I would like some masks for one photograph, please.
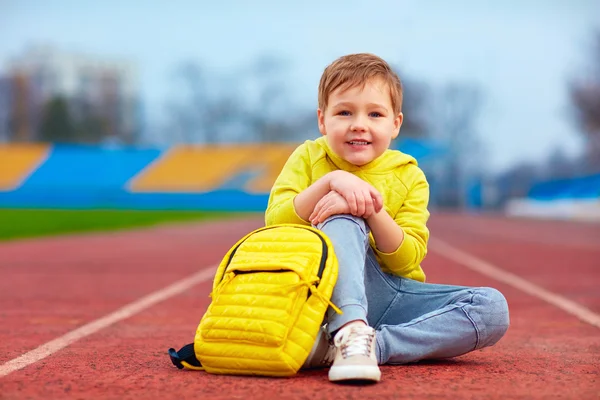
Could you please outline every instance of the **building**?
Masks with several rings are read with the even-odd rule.
[[[136,136],[139,123],[139,98],[136,68],[130,61],[113,60],[81,54],[61,51],[51,47],[32,47],[10,61],[6,69],[7,73],[6,79],[10,82],[10,112],[11,128],[10,139],[16,141],[35,141],[40,139],[40,125],[46,104],[58,95],[67,101],[71,117],[85,130],[90,120],[97,121],[97,125],[102,127],[102,137],[88,137],[89,141],[107,140],[125,142],[131,142]]]

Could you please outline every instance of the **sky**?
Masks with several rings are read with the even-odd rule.
[[[346,53],[371,52],[398,66],[407,77],[438,87],[454,83],[475,84],[483,94],[474,133],[487,149],[490,170],[500,171],[520,162],[541,160],[558,147],[569,154],[578,154],[583,143],[571,115],[566,80],[582,74],[586,69],[594,32],[600,30],[600,0],[505,0],[500,2],[424,0],[380,0],[376,2],[345,0],[286,2],[271,0],[240,1],[222,0],[217,2],[177,0],[167,2],[67,0],[0,0],[0,71],[7,62],[33,44],[49,44],[67,51],[83,52],[102,57],[130,60],[138,66],[140,91],[150,123],[158,119],[166,99],[176,95],[173,80],[174,67],[186,60],[196,61],[217,74],[235,74],[262,55],[271,54],[286,60],[290,68],[290,89],[297,103],[316,109],[317,85],[324,67],[336,58]]]

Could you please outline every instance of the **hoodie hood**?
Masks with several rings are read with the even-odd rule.
[[[407,164],[411,164],[418,165],[417,161],[414,157],[397,150],[386,150],[381,156],[362,166],[357,166],[348,162],[337,155],[333,151],[329,146],[324,135],[314,141],[326,152],[328,156],[337,168],[351,172],[359,171],[368,172],[375,169],[381,172],[392,170]]]

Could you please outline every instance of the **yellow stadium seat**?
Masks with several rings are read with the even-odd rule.
[[[256,171],[259,175],[250,182],[248,190],[256,192],[268,191],[275,178],[289,155],[295,147],[294,145],[250,144],[246,145],[178,146],[171,149],[141,172],[129,182],[128,189],[134,192],[204,192],[214,190],[238,174],[250,171]]]
[[[0,145],[0,191],[11,191],[17,189],[48,157],[50,150],[50,146],[43,144],[9,144],[7,145]]]

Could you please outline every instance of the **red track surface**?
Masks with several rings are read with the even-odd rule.
[[[210,280],[84,338],[41,360],[0,378],[0,399],[43,398],[134,398],[138,399],[203,398],[342,398],[346,399],[391,398],[533,398],[600,399],[600,329],[584,322],[572,315],[533,296],[448,260],[432,249],[424,264],[430,282],[496,287],[507,296],[511,313],[511,327],[505,337],[494,347],[451,360],[403,366],[384,366],[382,382],[370,386],[336,385],[328,382],[326,370],[300,373],[297,377],[286,379],[216,376],[202,372],[177,370],[169,361],[165,350],[191,342],[198,322],[209,301]],[[122,233],[61,237],[0,243],[0,365],[66,333],[206,267],[215,266],[230,246],[242,236],[262,223],[260,219],[166,227]],[[434,214],[430,226],[432,235],[463,251],[600,313],[600,225],[518,220],[489,217]]]

